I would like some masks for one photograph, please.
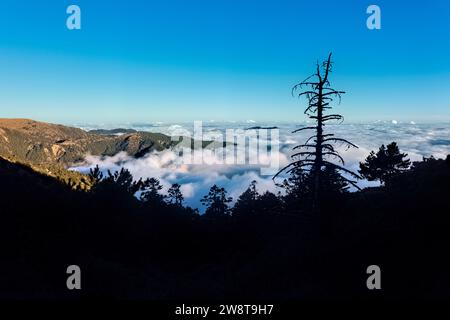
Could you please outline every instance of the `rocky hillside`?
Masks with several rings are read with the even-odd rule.
[[[156,133],[140,132],[134,132],[121,135],[108,135],[89,132],[76,128],[24,119],[0,119],[0,156],[8,159],[30,164],[37,165],[59,164],[66,167],[83,160],[86,154],[97,155],[114,155],[119,152],[124,151],[133,156],[139,157],[153,150],[162,150],[170,147],[174,144],[168,136]]]
[[[81,163],[88,154],[96,156],[112,156],[123,151],[134,157],[141,157],[154,150],[159,151],[173,147],[182,141],[172,141],[170,136],[159,133],[144,132],[127,129],[85,131],[81,129],[62,125],[46,123],[27,119],[0,119],[0,157],[14,163],[25,165],[39,172],[56,178],[77,188],[88,189],[90,184],[87,177],[77,172],[67,170],[68,167]],[[202,147],[214,148],[226,146],[224,142],[202,141]],[[188,138],[187,142],[194,146],[192,139]]]
[[[89,188],[89,182],[85,176],[80,173],[66,170],[69,166],[82,161],[87,154],[111,156],[123,151],[135,157],[140,157],[153,150],[161,151],[176,144],[170,137],[162,134],[143,132],[130,132],[122,135],[91,132],[87,132],[82,129],[24,119],[0,119],[0,157],[11,162],[23,164],[39,172],[56,178],[75,187],[84,189]]]

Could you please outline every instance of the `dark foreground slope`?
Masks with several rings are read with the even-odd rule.
[[[349,195],[319,219],[307,213],[297,214],[286,211],[278,200],[261,204],[254,215],[215,218],[200,216],[190,209],[157,203],[142,203],[119,188],[111,188],[106,192],[76,192],[49,177],[38,174],[26,167],[0,160],[0,298],[78,298],[209,299],[263,298],[270,299],[334,299],[450,298],[450,263],[448,254],[450,218],[450,164],[448,160],[430,160],[415,165],[414,169],[396,178],[386,187],[366,190]],[[382,273],[382,290],[374,292],[366,289],[366,267],[373,264],[380,265]],[[82,290],[69,291],[66,287],[66,267],[75,264],[81,267],[82,273]]]

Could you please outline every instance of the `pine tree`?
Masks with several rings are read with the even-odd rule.
[[[147,178],[147,179],[143,181],[143,191],[140,196],[141,200],[148,203],[155,204],[157,205],[162,203],[164,199],[163,195],[159,193],[162,188],[162,187],[159,180],[155,178]]]
[[[405,157],[409,156],[405,153],[401,153],[396,143],[392,142],[386,146],[382,145],[377,152],[371,151],[368,157],[366,158],[364,163],[360,163],[360,168],[359,173],[364,177],[370,181],[379,180],[383,184],[388,181],[391,177],[408,169],[411,164],[410,160]]]
[[[304,170],[298,167],[294,167],[290,174],[289,178],[284,180],[282,186],[285,189],[286,193],[285,199],[290,203],[298,204],[298,201],[305,200],[307,196],[312,194],[311,189],[312,185],[310,182],[310,175]]]
[[[89,175],[88,175],[90,179],[94,184],[100,182],[103,178],[103,174],[98,165],[94,166],[96,167],[90,169],[90,171]]]
[[[107,171],[107,175],[104,177],[97,165],[95,168],[90,170],[90,175],[91,179],[93,179],[95,183],[93,187],[93,191],[116,192],[121,193],[129,195],[133,195],[142,189],[142,180],[135,181],[132,175],[129,170],[122,167],[120,171],[116,171],[113,173],[109,170]]]
[[[180,184],[176,183],[169,188],[167,198],[166,198],[168,203],[171,204],[181,207],[183,204],[184,198],[182,193],[180,189],[181,188]]]
[[[343,116],[339,114],[325,114],[326,110],[332,109],[331,103],[337,98],[340,100],[345,91],[338,91],[330,86],[329,75],[332,71],[331,52],[327,60],[323,62],[322,67],[318,64],[315,73],[300,83],[294,86],[292,90],[293,95],[298,90],[302,90],[297,97],[307,97],[308,105],[304,112],[307,116],[315,122],[315,126],[309,126],[298,129],[292,132],[294,133],[305,130],[312,130],[316,132],[308,138],[305,143],[293,148],[298,151],[292,155],[293,161],[274,176],[274,180],[281,172],[292,173],[298,177],[304,178],[299,173],[307,172],[311,186],[313,211],[320,211],[320,203],[322,196],[323,185],[329,183],[325,180],[331,178],[330,174],[325,174],[324,171],[328,173],[332,170],[336,172],[340,177],[339,179],[359,189],[355,181],[342,176],[339,172],[342,172],[356,179],[361,178],[357,174],[336,163],[330,162],[330,159],[336,159],[340,164],[344,165],[344,160],[338,153],[335,148],[336,143],[343,144],[348,148],[357,146],[345,139],[336,137],[332,134],[324,132],[324,128],[327,122],[336,120],[343,121]]]
[[[232,202],[232,198],[227,196],[227,191],[223,188],[218,187],[217,185],[213,185],[210,189],[208,194],[204,196],[201,200],[202,204],[207,207],[205,214],[213,216],[222,216],[229,215],[230,213],[229,203]]]
[[[247,190],[242,193],[237,200],[233,208],[233,216],[246,215],[253,215],[256,211],[256,203],[259,198],[259,195],[256,189],[256,182],[257,181],[253,180],[247,189]]]
[[[283,209],[283,205],[280,194],[276,195],[268,191],[266,191],[266,192],[258,196],[257,207],[259,211],[258,213],[266,213],[271,214],[282,211]]]

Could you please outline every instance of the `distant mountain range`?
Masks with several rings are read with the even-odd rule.
[[[27,166],[38,172],[51,176],[77,187],[85,188],[89,183],[86,176],[80,173],[67,170],[71,166],[82,163],[87,155],[102,156],[114,156],[120,152],[124,152],[133,157],[139,158],[153,151],[160,151],[174,147],[182,140],[173,141],[170,136],[160,133],[153,133],[121,128],[109,130],[101,129],[89,131],[67,126],[36,121],[28,119],[12,119],[0,118],[0,158]],[[225,146],[224,142],[202,141],[202,147],[216,148]],[[187,142],[194,146],[192,138],[188,138]]]
[[[252,127],[247,128],[244,130],[261,130],[259,129],[268,130],[277,129],[279,128],[275,126],[267,127],[258,126],[254,126]]]
[[[83,161],[87,154],[99,156],[112,156],[123,151],[134,157],[140,157],[154,150],[160,151],[178,144],[168,136],[158,133],[140,132],[133,130],[122,129],[110,130],[100,130],[88,132],[78,128],[35,121],[27,119],[0,119],[0,157],[10,161],[28,165],[35,170],[66,181],[70,179],[79,181],[79,174],[75,172],[68,172],[66,168]]]
[[[59,163],[67,167],[83,160],[86,154],[111,156],[123,151],[127,152],[130,156],[140,157],[153,150],[161,151],[176,144],[170,137],[163,134],[155,133],[131,131],[118,136],[115,130],[111,131],[105,130],[95,132],[87,132],[82,129],[24,119],[0,119],[0,156],[34,164],[52,164]]]
[[[108,135],[117,135],[129,133],[135,133],[139,131],[132,129],[121,128],[117,128],[115,129],[99,129],[89,130],[88,132],[90,133]]]

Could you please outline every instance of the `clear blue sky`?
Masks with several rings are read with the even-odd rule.
[[[324,59],[330,50],[334,52],[335,64],[332,80],[336,88],[348,91],[338,109],[350,121],[389,119],[423,121],[450,120],[450,0],[415,1],[397,0],[288,1],[210,0],[109,1],[99,0],[41,0],[37,1],[1,0],[0,8],[0,117],[24,117],[56,122],[186,121],[197,120],[303,120],[304,102],[290,97],[291,86],[312,72],[317,59]],[[82,12],[82,29],[70,31],[66,27],[66,7],[71,4],[80,5]],[[366,28],[366,8],[371,4],[380,5],[382,15],[382,29],[371,31]]]

